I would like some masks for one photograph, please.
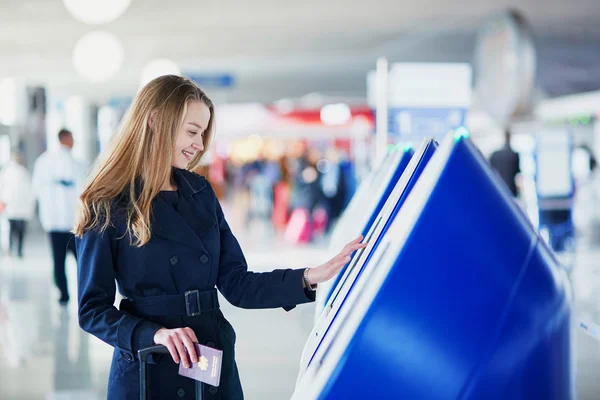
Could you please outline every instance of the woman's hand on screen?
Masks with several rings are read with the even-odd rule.
[[[307,275],[309,282],[313,285],[327,281],[335,276],[343,266],[350,262],[352,253],[355,251],[366,247],[368,243],[361,243],[363,236],[361,235],[346,245],[340,253],[324,264],[314,268],[309,269]]]

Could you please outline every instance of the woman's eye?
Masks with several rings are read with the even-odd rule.
[[[195,131],[190,131],[188,132],[192,135],[196,135],[198,133]]]

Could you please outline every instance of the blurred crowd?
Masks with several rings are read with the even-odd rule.
[[[286,238],[293,242],[306,242],[329,231],[335,221],[341,214],[355,191],[356,181],[354,164],[345,150],[332,147],[323,150],[317,147],[303,146],[301,150],[293,151],[274,157],[262,152],[254,159],[239,163],[223,157],[216,157],[204,172],[220,198],[243,209],[243,218],[247,228],[254,219],[270,223],[276,231],[286,231]]]

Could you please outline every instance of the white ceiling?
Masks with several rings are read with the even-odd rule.
[[[180,64],[184,72],[231,72],[236,78],[235,89],[215,93],[221,100],[240,101],[266,101],[318,91],[346,95],[364,95],[365,72],[373,66],[377,56],[385,55],[393,59],[411,59],[469,60],[474,29],[486,15],[514,5],[530,18],[536,30],[544,36],[573,36],[600,39],[600,8],[598,0],[467,0],[460,2],[445,0],[404,1],[400,0],[218,0],[209,2],[196,0],[135,0],[121,19],[102,27],[88,26],[74,20],[67,12],[60,0],[0,0],[0,76],[22,76],[32,83],[49,85],[55,93],[84,95],[100,102],[112,97],[128,97],[136,92],[141,68],[151,59],[168,57]],[[90,84],[78,77],[71,63],[71,53],[76,42],[83,34],[96,29],[105,29],[115,34],[122,40],[125,50],[125,64],[117,76],[104,84]]]

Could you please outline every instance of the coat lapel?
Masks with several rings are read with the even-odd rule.
[[[193,230],[200,239],[207,233],[216,226],[217,223],[213,216],[209,213],[201,203],[190,197],[184,195],[180,197],[179,206],[179,212],[185,219],[187,223]]]
[[[166,239],[178,242],[194,248],[197,248],[202,245],[201,241],[183,217],[172,207],[158,195],[153,202],[152,217],[153,215],[152,227],[153,233]]]
[[[201,238],[217,224],[214,214],[207,210],[204,204],[197,200],[194,196],[204,190],[207,186],[206,180],[198,177],[193,177],[198,179],[190,180],[186,178],[186,173],[181,170],[175,169],[175,179],[178,185],[181,194],[179,212],[185,217],[189,224],[196,233]]]
[[[190,182],[181,171],[175,169],[174,175],[180,195],[177,211],[166,202],[159,195],[155,200],[153,206],[153,233],[165,238],[171,240],[187,245],[193,248],[200,249],[204,248],[201,238],[217,224],[216,220],[212,214],[206,210],[204,206],[193,198],[193,195],[203,190],[206,186],[206,182],[202,181],[194,182]]]

